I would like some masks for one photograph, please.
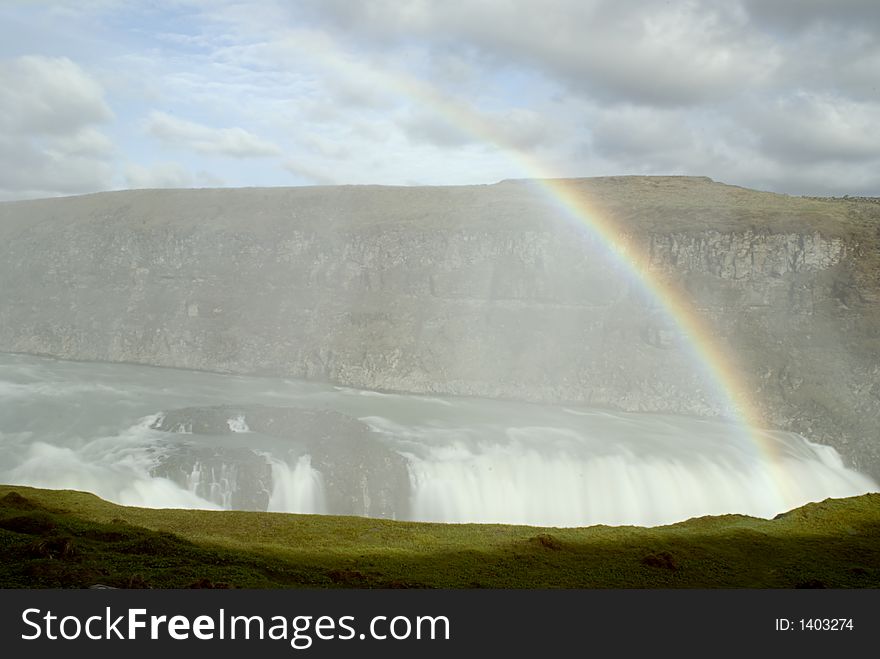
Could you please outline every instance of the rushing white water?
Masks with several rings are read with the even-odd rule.
[[[425,397],[385,394],[271,378],[251,378],[127,365],[75,363],[0,353],[0,482],[47,487],[85,490],[121,504],[155,507],[229,508],[244,500],[269,511],[331,513],[329,484],[346,472],[367,505],[378,496],[344,453],[322,457],[337,462],[331,482],[302,447],[252,431],[242,414],[226,420],[229,431],[216,435],[192,434],[191,424],[182,424],[173,433],[152,429],[160,412],[184,407],[252,404],[335,410],[367,422],[385,446],[404,457],[410,480],[392,515],[399,518],[451,522],[494,522],[570,526],[600,523],[656,525],[707,514],[740,513],[769,517],[806,502],[878,490],[869,478],[845,467],[836,451],[792,433],[763,431],[759,442],[737,425],[689,418],[516,404],[478,399]]]
[[[533,447],[491,444],[475,447],[458,445],[430,451],[427,458],[413,458],[411,472],[414,491],[413,518],[429,521],[494,522],[559,526],[578,526],[598,523],[657,525],[708,514],[740,513],[768,517],[780,512],[770,474],[757,463],[751,466],[722,463],[703,456],[693,459],[651,457],[643,460],[627,452],[594,456],[561,452],[548,455]],[[816,461],[787,460],[779,469],[791,478],[794,490],[788,494],[792,501],[805,502],[832,496],[848,496],[872,489],[869,480],[841,469],[818,455]]]
[[[413,489],[412,518],[425,521],[490,522],[562,526],[605,524],[659,525],[702,515],[736,513],[768,517],[810,501],[855,495],[878,489],[868,477],[845,468],[834,448],[814,444],[793,433],[764,431],[759,440],[773,458],[759,451],[750,436],[732,425],[658,415],[624,415],[605,412],[575,412],[586,421],[578,429],[549,427],[509,427],[489,440],[490,433],[461,429],[456,432],[434,426],[403,427],[379,416],[364,419],[379,431],[409,438],[410,477]]]
[[[243,415],[238,415],[235,417],[227,420],[227,424],[231,432],[238,433],[246,433],[251,431],[247,424]]]
[[[298,458],[293,465],[277,459],[270,459],[273,481],[273,487],[267,511],[274,512],[314,513],[320,514],[326,512],[322,475],[312,467],[310,457],[306,455]]]
[[[103,498],[126,505],[155,508],[190,508],[219,509],[218,505],[198,496],[188,489],[168,479],[151,475],[151,469],[155,463],[157,432],[149,428],[156,416],[148,416],[116,435],[101,436],[88,441],[78,440],[65,447],[42,441],[17,442],[5,435],[1,436],[4,468],[0,473],[0,480],[7,483],[93,492]]]

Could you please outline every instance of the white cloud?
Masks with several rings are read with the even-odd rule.
[[[800,159],[860,159],[870,163],[880,152],[874,140],[857,138],[879,120],[874,107],[847,94],[875,95],[876,38],[848,31],[852,39],[840,40],[838,29],[849,30],[872,11],[863,1],[843,0],[842,11],[808,0],[811,18],[780,40],[780,19],[769,6],[762,13],[751,0],[658,3],[645,0],[556,0],[538,5],[526,0],[485,0],[479,3],[377,0],[363,4],[342,0],[304,0],[298,3],[263,2],[259,11],[245,12],[241,3],[212,13],[223,31],[234,23],[242,39],[252,39],[285,66],[320,72],[307,96],[296,99],[299,134],[313,130],[323,135],[324,148],[306,150],[287,170],[310,171],[314,180],[352,181],[352,172],[368,171],[367,154],[403,139],[409,146],[395,148],[400,158],[384,157],[389,167],[372,170],[375,177],[386,176],[397,160],[399,181],[409,180],[414,169],[427,172],[458,169],[463,159],[496,148],[491,164],[479,157],[483,170],[468,168],[475,181],[506,168],[505,176],[526,176],[508,156],[510,147],[541,158],[549,172],[557,162],[574,175],[613,173],[692,173],[738,184],[755,183],[778,191],[803,192],[820,181],[849,188],[848,179],[822,166],[785,168]],[[359,140],[343,127],[380,125],[375,113],[389,97],[397,99],[386,109],[383,140]],[[328,141],[344,144],[347,157],[360,163],[330,166]],[[823,107],[804,110],[788,100],[803,94],[830,99]],[[354,93],[342,83],[354,80]]]
[[[110,157],[115,153],[116,148],[112,141],[103,133],[93,127],[89,126],[81,129],[70,135],[58,137],[52,141],[52,150],[63,156],[72,156],[102,158]]]
[[[126,187],[132,189],[187,188],[216,188],[225,187],[229,184],[224,178],[205,170],[199,170],[193,175],[183,164],[172,161],[155,162],[148,166],[135,163],[129,163],[125,166],[124,173]]]
[[[152,111],[144,125],[147,133],[173,147],[193,150],[202,154],[226,156],[236,158],[249,158],[272,157],[282,155],[282,149],[272,142],[262,139],[250,132],[238,127],[214,129],[198,123],[179,119],[161,111]]]
[[[874,27],[880,14],[877,0],[803,0],[793,12],[790,0],[549,0],[539,3],[528,0],[373,0],[364,3],[345,0],[168,0],[147,5],[126,0],[63,1],[49,9],[9,10],[7,52],[39,47],[68,57],[32,55],[0,61],[1,194],[66,193],[124,185],[240,185],[322,183],[475,183],[547,172],[574,176],[635,173],[692,173],[732,183],[795,193],[814,191],[877,194],[880,148],[873,126],[880,125],[880,33]]]
[[[29,140],[5,136],[0,136],[0,196],[3,200],[76,194],[111,188],[113,173],[111,165],[107,162],[88,157],[53,152]]]
[[[24,56],[0,61],[0,186],[0,196],[6,199],[78,193],[106,189],[112,186],[113,171],[109,160],[116,149],[110,139],[97,128],[112,120],[113,114],[105,101],[102,86],[71,59],[34,56]]]
[[[70,59],[32,56],[24,56],[9,60],[0,60],[0,125],[4,130],[45,135],[66,135],[85,126],[109,121],[113,115],[104,99],[102,87]]]

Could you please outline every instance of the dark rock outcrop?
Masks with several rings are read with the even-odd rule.
[[[199,435],[236,435],[246,441],[248,435],[243,430],[288,440],[296,453],[310,455],[311,465],[322,477],[328,514],[407,518],[409,497],[409,477],[405,460],[401,455],[385,446],[364,423],[334,411],[247,405],[185,408],[166,412],[152,427],[163,431]],[[199,441],[180,444],[169,450],[154,473],[188,485],[194,471],[198,476],[197,495],[235,509],[266,510],[274,486],[271,467],[264,454],[241,446],[215,446]]]

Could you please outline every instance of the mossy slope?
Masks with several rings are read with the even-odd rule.
[[[669,526],[653,528],[597,526],[572,530],[502,525],[454,525],[400,522],[359,518],[264,513],[142,509],[118,506],[86,493],[0,485],[0,587],[85,587],[98,583],[120,587],[154,587],[223,586],[247,588],[301,587],[592,588],[746,587],[755,588],[832,587],[880,587],[880,493],[810,504],[770,521],[736,515],[700,518]]]

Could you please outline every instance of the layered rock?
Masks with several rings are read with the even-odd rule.
[[[133,191],[0,205],[0,350],[323,380],[368,389],[484,396],[713,416],[727,413],[725,397],[695,358],[689,338],[629,266],[607,249],[608,233],[621,246],[646,256],[640,265],[646,278],[661,278],[681,294],[709,328],[716,346],[738,364],[766,423],[836,446],[852,465],[880,477],[880,205],[861,200],[803,199],[752,191],[689,177],[621,177],[568,181],[566,193],[580,197],[591,211],[572,216],[535,182],[506,182],[492,186],[437,188],[356,187],[277,189]],[[590,227],[590,215],[603,219],[604,238]]]

